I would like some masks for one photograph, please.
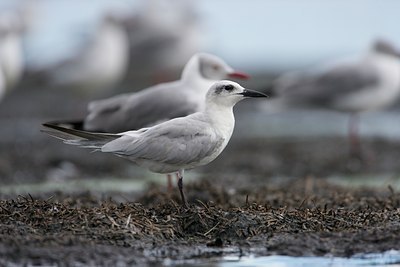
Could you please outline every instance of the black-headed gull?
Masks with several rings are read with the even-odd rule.
[[[359,153],[359,142],[356,124],[357,114],[361,112],[379,109],[389,106],[396,101],[400,95],[400,53],[393,45],[386,41],[382,40],[377,40],[373,44],[369,51],[360,58],[348,58],[317,67],[308,72],[301,71],[284,74],[275,81],[273,85],[274,92],[278,97],[275,99],[285,106],[292,107],[299,107],[299,106],[324,108],[351,113],[349,133],[351,143],[352,152]]]
[[[246,75],[235,71],[221,59],[216,56],[205,53],[198,53],[191,58],[183,70],[180,80],[172,82],[159,84],[142,90],[136,93],[125,94],[116,96],[108,99],[91,102],[88,107],[89,113],[85,119],[83,129],[90,131],[113,132],[118,132],[137,129],[151,125],[170,119],[187,115],[204,109],[204,97],[208,89],[214,82],[228,77],[247,78]]]
[[[195,112],[200,111],[204,108],[204,99],[205,95],[212,84],[227,77],[247,79],[248,75],[236,71],[217,56],[206,53],[197,53],[188,61],[183,70],[180,80],[156,85],[142,90],[138,92],[118,95],[107,99],[90,102],[88,106],[89,113],[83,121],[77,121],[73,122],[65,121],[51,122],[54,124],[69,124],[88,131],[116,133],[130,130],[134,130],[153,125],[169,119],[185,116]]]
[[[49,124],[43,124],[46,128],[45,132],[64,141],[64,143],[98,150],[102,152],[111,153],[129,160],[155,173],[177,173],[179,178],[178,185],[183,205],[187,208],[187,203],[184,195],[182,182],[184,170],[208,164],[216,158],[225,148],[233,133],[235,122],[233,108],[236,103],[247,97],[267,97],[264,94],[246,89],[233,81],[218,81],[209,88],[204,101],[205,105],[204,110],[181,118],[176,118],[148,128],[116,134],[104,133],[93,133],[71,129]]]

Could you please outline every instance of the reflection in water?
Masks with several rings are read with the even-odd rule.
[[[346,266],[376,266],[374,267],[383,266],[400,266],[400,251],[391,250],[383,253],[377,253],[357,255],[350,258],[334,257],[301,257],[279,256],[274,256],[254,257],[255,256],[240,257],[242,258],[229,256],[223,258],[222,261],[213,265],[211,262],[186,265],[184,266],[200,266],[237,267],[259,267],[263,266],[274,267],[323,267],[327,266],[331,267]],[[167,265],[171,266],[178,266],[172,263]]]

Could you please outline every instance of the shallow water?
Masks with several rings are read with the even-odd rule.
[[[114,192],[128,193],[133,192],[139,192],[146,189],[150,182],[163,185],[167,183],[165,176],[146,172],[138,170],[139,175],[137,179],[128,179],[125,177],[103,177],[100,179],[97,177],[87,177],[83,179],[74,179],[62,181],[44,181],[37,183],[9,184],[0,186],[0,194],[10,194],[14,195],[23,194],[34,194],[49,193],[60,190],[64,192],[69,193],[85,191],[89,191],[101,193]],[[334,175],[325,178],[331,183],[346,187],[357,188],[361,187],[386,188],[390,185],[395,190],[400,190],[400,175],[391,173],[374,173],[376,174]],[[197,180],[203,176],[207,177],[208,173],[201,173],[192,171],[185,177],[185,181],[189,183]],[[277,176],[268,179],[276,184],[288,181],[285,177]],[[229,173],[224,175],[230,175]]]
[[[194,266],[198,267],[203,266],[228,267],[257,267],[261,266],[278,267],[321,267],[358,266],[373,266],[377,267],[382,266],[389,266],[393,267],[400,266],[400,251],[391,250],[383,253],[376,253],[357,255],[349,258],[335,257],[300,257],[278,256],[280,255],[258,257],[252,256],[239,257],[229,256],[223,258],[219,261],[209,261],[200,263],[174,262],[168,261],[164,263],[167,266]]]

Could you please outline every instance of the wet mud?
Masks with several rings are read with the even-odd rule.
[[[40,196],[22,195],[0,201],[0,255],[3,263],[10,262],[17,264],[73,264],[77,263],[86,264],[149,264],[169,259],[173,260],[214,257],[231,254],[282,255],[323,255],[350,256],[356,253],[384,251],[397,248],[400,243],[400,194],[390,186],[385,189],[350,189],[330,184],[320,179],[308,178],[283,183],[278,186],[265,185],[254,188],[243,187],[233,193],[225,190],[223,185],[205,177],[202,181],[188,184],[186,188],[190,203],[190,209],[184,209],[180,204],[177,192],[168,192],[164,186],[152,185],[133,202],[118,202],[109,197],[102,199],[88,192],[74,195],[66,195],[58,191],[50,196]]]

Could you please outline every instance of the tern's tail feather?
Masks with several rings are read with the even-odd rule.
[[[58,126],[66,128],[80,130],[84,130],[84,121],[81,119],[77,119],[79,120],[60,120],[44,123],[50,125]]]
[[[122,136],[118,134],[96,133],[90,132],[68,128],[60,126],[50,123],[45,123],[42,125],[46,128],[42,130],[42,131],[56,138],[63,140],[64,143],[72,145],[75,145],[86,148],[100,149],[104,145],[109,142],[118,138]]]

